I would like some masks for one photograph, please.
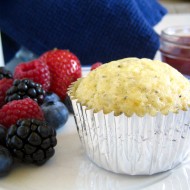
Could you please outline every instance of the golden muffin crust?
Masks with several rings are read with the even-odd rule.
[[[115,115],[119,115],[124,112],[128,117],[135,113],[139,116],[144,116],[146,113],[153,116],[160,112],[167,115],[170,111],[175,113],[181,110],[186,110],[190,104],[190,82],[180,73],[178,71],[167,64],[160,61],[146,59],[130,58],[126,58],[105,64],[92,71],[84,78],[75,83],[73,89],[73,95],[80,103],[97,112],[103,110],[104,114],[114,111]]]

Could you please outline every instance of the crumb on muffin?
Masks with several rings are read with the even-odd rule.
[[[86,77],[81,79],[74,84],[73,95],[80,103],[97,112],[102,110],[106,114],[114,111],[115,115],[119,115],[123,113],[128,116],[135,114],[139,116],[143,116],[147,114],[154,116],[159,112],[166,115],[170,112],[176,113],[180,110],[187,110],[190,104],[190,82],[180,73],[178,71],[167,64],[160,61],[155,60],[132,58],[126,58],[119,60],[110,62],[105,64],[90,72]]]

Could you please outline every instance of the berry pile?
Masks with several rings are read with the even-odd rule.
[[[40,165],[45,163],[50,158],[54,155],[55,150],[54,149],[57,143],[55,130],[62,126],[67,122],[69,114],[67,107],[64,103],[67,103],[68,96],[67,95],[67,89],[71,83],[77,80],[81,75],[81,67],[79,59],[72,53],[67,50],[60,50],[56,49],[47,52],[35,60],[17,65],[14,71],[13,75],[3,67],[0,67],[0,176],[6,176],[11,170],[14,159],[22,162]]]

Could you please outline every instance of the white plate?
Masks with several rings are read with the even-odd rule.
[[[170,171],[151,176],[132,176],[115,174],[100,168],[93,164],[86,156],[83,150],[75,128],[74,117],[71,115],[66,125],[58,131],[58,144],[56,147],[56,151],[55,156],[48,161],[45,165],[38,167],[38,166],[18,164],[16,166],[8,176],[0,179],[0,190],[43,190],[41,189],[50,190],[54,189],[59,190],[129,190],[136,190],[140,189],[153,190],[186,190],[190,189],[190,160],[186,160],[183,164]]]

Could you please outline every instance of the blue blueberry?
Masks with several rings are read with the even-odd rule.
[[[7,130],[4,126],[0,124],[0,145],[4,145],[5,147],[6,141],[6,136]]]
[[[51,101],[44,103],[41,107],[44,113],[45,119],[47,121],[48,125],[54,127],[56,129],[62,126],[67,122],[69,114],[68,110],[64,104],[62,102],[58,101],[54,102],[55,101]]]
[[[11,154],[8,149],[3,146],[0,145],[0,177],[2,177],[8,174],[10,171],[12,167],[13,163],[13,159]]]
[[[47,92],[44,99],[44,103],[49,102],[53,102],[60,101],[60,97],[56,94],[51,92]]]

